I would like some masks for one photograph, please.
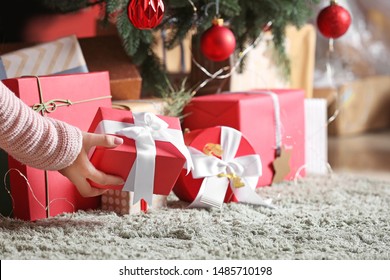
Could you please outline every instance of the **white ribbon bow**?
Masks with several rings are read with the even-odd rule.
[[[153,113],[144,112],[134,113],[133,112],[134,124],[103,120],[99,125],[97,129],[100,133],[104,133],[121,135],[135,140],[136,150],[137,152],[135,161],[123,187],[123,191],[130,191],[134,192],[133,203],[137,203],[140,199],[144,199],[150,206],[152,204],[154,185],[155,170],[156,148],[155,141],[171,142],[186,159],[186,164],[187,174],[193,169],[193,165],[191,157],[187,148],[184,143],[182,132],[180,130],[168,128],[168,124]]]
[[[239,147],[242,136],[241,132],[229,127],[221,126],[221,137],[220,141],[223,152],[221,159],[213,156],[209,156],[192,147],[188,147],[190,152],[194,166],[192,173],[193,179],[204,178],[196,198],[188,207],[201,208],[217,207],[221,208],[230,182],[230,186],[234,194],[239,202],[271,207],[271,200],[263,200],[255,191],[258,180],[262,173],[262,166],[260,156],[256,154],[238,157],[235,157]],[[238,179],[244,184],[240,187],[234,187],[234,179]]]

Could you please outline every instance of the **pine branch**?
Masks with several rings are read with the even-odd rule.
[[[178,88],[172,85],[168,78],[166,78],[166,88],[159,87],[159,94],[162,98],[164,102],[164,115],[181,118],[185,117],[182,114],[184,108],[192,99],[196,92],[193,90],[186,87],[187,80],[184,78],[181,84]]]
[[[118,12],[122,12],[126,9],[129,2],[129,0],[106,0],[106,6],[105,4],[107,14],[113,14]]]
[[[125,50],[135,64],[141,69],[144,85],[148,88],[166,87],[165,78],[166,74],[159,59],[153,51],[154,40],[153,33],[160,29],[171,30],[165,44],[168,49],[172,48],[187,37],[188,33],[196,31],[195,40],[201,36],[211,25],[212,20],[216,14],[215,0],[164,0],[166,9],[164,21],[154,30],[138,30],[132,25],[127,16],[127,7],[130,0],[70,0],[66,1],[46,0],[40,0],[45,6],[53,10],[64,12],[74,11],[91,5],[102,4],[105,8],[104,22],[108,22],[110,17],[114,17],[117,29]],[[219,14],[230,27],[235,35],[237,43],[237,54],[241,52],[261,34],[263,28],[268,22],[272,22],[272,29],[275,61],[285,76],[290,76],[289,61],[285,49],[285,31],[287,26],[291,25],[300,28],[312,14],[314,4],[321,0],[220,0]],[[244,69],[245,61],[243,60],[242,69]]]

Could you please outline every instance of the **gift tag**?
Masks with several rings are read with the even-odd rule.
[[[290,173],[291,168],[290,167],[290,161],[292,149],[287,151],[283,146],[280,151],[280,155],[273,161],[273,165],[275,173],[273,179],[272,184],[274,184],[282,182],[286,176]]]

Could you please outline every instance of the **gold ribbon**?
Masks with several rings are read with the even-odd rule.
[[[220,173],[222,174],[218,174],[219,179],[220,178],[225,177],[231,180],[233,185],[233,187],[238,188],[244,187],[245,185],[242,181],[240,176],[235,175],[237,174],[231,173],[226,174],[224,173]]]

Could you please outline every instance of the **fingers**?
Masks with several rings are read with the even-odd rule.
[[[79,192],[82,197],[93,197],[101,195],[107,191],[107,189],[103,189],[91,187],[91,186],[87,180],[83,178],[81,178],[73,182],[74,186],[75,185]]]
[[[88,147],[98,146],[110,148],[114,148],[118,146],[119,145],[123,144],[123,139],[119,137],[111,135],[101,134],[88,133],[84,133],[83,135],[83,139],[85,143]]]
[[[87,154],[90,148],[94,146],[100,146],[109,148],[113,148],[123,143],[123,139],[115,136],[83,132],[83,148],[73,164],[59,171],[71,181],[77,188],[81,196],[88,197],[98,196],[108,190],[106,189],[96,188],[92,187],[88,181],[89,180],[103,186],[109,186],[124,185],[124,180],[120,177],[107,174],[99,170],[97,170],[89,160]]]
[[[87,160],[86,160],[84,155],[80,155],[73,165],[70,166],[59,171],[59,172],[66,177],[75,185],[81,196],[85,197],[89,197],[98,196],[102,194],[107,191],[107,189],[95,188],[91,186],[88,180],[95,182],[98,184],[103,186],[108,185],[120,185],[124,184],[124,180],[120,177],[106,174],[103,172],[98,170]]]
[[[98,184],[104,186],[113,186],[122,185],[125,183],[123,179],[121,177],[113,175],[107,174],[99,170],[95,169],[92,173],[91,171],[90,174],[88,177],[89,179]]]
[[[81,176],[72,170],[72,166],[71,168],[66,168],[62,170],[58,171],[70,180],[76,187],[78,191],[82,197],[91,197],[98,196],[102,194],[108,190],[105,189],[93,188],[84,176]]]
[[[91,197],[98,196],[106,192],[109,189],[98,188],[92,187],[86,178],[81,176],[74,176],[64,173],[66,174],[62,174],[67,177],[76,187],[78,191],[82,197]],[[87,178],[98,184],[103,186],[112,185],[120,185],[124,184],[124,180],[120,177],[106,174],[100,171],[96,170],[97,171],[93,173]]]

